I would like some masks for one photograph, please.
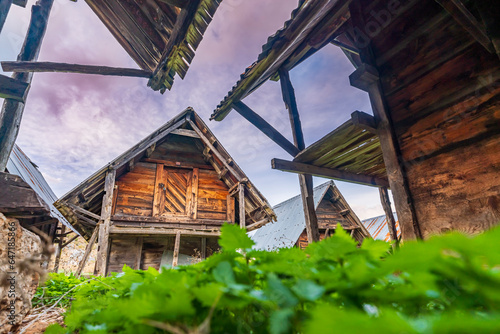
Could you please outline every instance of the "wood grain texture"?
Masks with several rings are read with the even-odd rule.
[[[112,201],[116,175],[116,170],[112,169],[106,173],[105,185],[104,189],[105,193],[102,201],[101,218],[102,222],[99,227],[98,238],[98,247],[96,265],[97,274],[103,276],[107,276],[107,269],[109,249],[109,239],[111,220]]]

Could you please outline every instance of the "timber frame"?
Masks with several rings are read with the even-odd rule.
[[[47,62],[36,62],[32,59],[21,59],[15,62],[1,62],[4,71],[27,72],[59,72],[89,74],[125,76],[148,78],[148,85],[154,90],[158,90],[162,93],[171,89],[176,74],[184,78],[205,32],[222,0],[193,0],[179,1],[155,0],[138,2],[111,0],[86,0],[86,2],[122,46],[138,65],[141,69],[115,68],[111,67]],[[0,30],[4,11],[0,6]],[[11,0],[7,0],[4,5],[10,5]]]
[[[222,121],[233,108],[293,157],[292,161],[273,159],[272,168],[307,176],[312,175],[379,187],[384,210],[389,213],[387,188],[393,193],[403,239],[423,238],[431,234],[456,229],[469,233],[476,233],[498,222],[500,217],[498,186],[500,182],[492,170],[498,170],[500,163],[498,155],[489,149],[499,142],[498,94],[500,35],[494,12],[499,8],[493,1],[429,0],[419,1],[357,0],[306,0],[300,2],[283,28],[269,38],[257,60],[249,67],[213,112],[211,120]],[[309,147],[298,147],[302,132],[288,72],[322,48],[333,45],[340,48],[356,69],[349,78],[351,85],[368,93],[374,116],[358,111],[353,112],[349,120]],[[269,79],[280,80],[286,107],[289,111],[296,150],[282,135],[241,101]],[[467,155],[463,152],[469,148],[477,155],[478,149],[471,149],[478,141],[489,141],[482,151],[487,151],[489,164],[482,169],[484,194],[480,186],[467,182],[475,177],[456,168]],[[310,190],[303,186],[305,214],[310,213],[307,202]],[[467,208],[471,204],[480,212],[483,218],[472,217]],[[466,128],[469,117],[477,125],[472,132]],[[432,175],[433,182],[426,182],[418,175]],[[450,179],[453,186],[442,188],[443,179]],[[438,164],[446,165],[455,172],[435,168]],[[454,198],[464,199],[460,205],[452,204]],[[433,198],[434,189],[441,189],[438,198]],[[467,160],[474,166],[478,156]],[[463,174],[468,176],[464,179],[452,179]],[[445,125],[457,122],[456,129]],[[387,22],[381,22],[381,17],[387,18]]]
[[[181,256],[189,247],[198,249],[201,256],[207,256],[207,249],[217,247],[216,241],[224,222],[235,223],[251,231],[275,219],[275,215],[267,201],[254,186],[193,109],[188,108],[160,128],[91,176],[58,200],[55,205],[59,210],[89,243],[78,270],[79,275],[94,244],[98,243],[98,254],[96,264],[96,273],[101,275],[120,270],[124,263],[139,269],[152,265],[159,267],[159,258],[151,259],[156,249],[173,247],[173,257],[170,263],[178,264]],[[135,249],[133,258],[125,256],[127,247]],[[183,240],[191,246],[186,246]]]

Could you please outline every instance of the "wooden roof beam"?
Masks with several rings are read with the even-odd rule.
[[[350,182],[365,185],[379,187],[388,187],[389,185],[387,180],[374,177],[368,175],[358,174],[333,168],[318,167],[313,165],[290,161],[275,158],[271,160],[272,169],[301,174],[310,174],[314,176],[329,178],[347,182]]]
[[[51,62],[20,61],[2,61],[1,63],[3,71],[8,72],[62,72],[67,73],[90,74],[110,76],[117,76],[136,77],[149,78],[152,76],[152,72],[146,70],[126,68],[119,68],[104,66],[85,65]]]
[[[351,114],[351,120],[354,125],[359,128],[363,129],[376,135],[377,135],[377,127],[375,119],[373,116],[363,112],[359,111],[356,111]]]
[[[121,227],[111,226],[110,230],[110,234],[120,234],[143,235],[177,235],[178,232],[182,235],[195,236],[202,236],[213,237],[220,236],[220,230],[201,230],[179,229],[166,228],[150,227]]]
[[[235,110],[248,121],[256,127],[268,137],[282,148],[289,154],[294,157],[299,153],[299,149],[296,147],[278,131],[272,126],[264,120],[261,116],[256,113],[249,107],[241,101],[233,103],[232,107]]]
[[[9,99],[15,100],[20,102],[24,102],[29,88],[30,84],[10,77],[4,75],[0,75],[0,98]]]
[[[460,0],[436,0],[454,19],[460,25],[478,42],[491,53],[495,53],[495,49],[484,27],[465,6]]]

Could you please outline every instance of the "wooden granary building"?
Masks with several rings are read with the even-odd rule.
[[[224,222],[235,223],[250,230],[260,227],[275,219],[274,213],[267,201],[252,184],[216,138],[193,110],[189,108],[88,178],[56,202],[56,206],[68,220],[89,242],[87,254],[98,239],[97,273],[103,275],[113,272],[119,272],[125,264],[136,269],[159,268],[163,265],[187,264],[209,255],[218,248],[217,238]]]
[[[297,247],[304,249],[308,244],[305,217],[303,211],[301,195],[298,195],[274,206],[273,209],[277,216],[277,220],[249,233],[249,234],[256,244],[254,248],[271,251],[281,248]],[[344,230],[348,231],[353,239],[360,243],[366,238],[371,236],[368,231],[351,208],[333,181],[328,181],[318,186],[313,189],[315,209],[318,220],[318,224],[321,240],[335,233],[336,225],[340,223]]]
[[[380,188],[385,210],[396,236],[395,221],[387,201],[387,188],[392,192],[403,239],[425,238],[433,234],[454,230],[470,233],[478,233],[500,222],[500,28],[500,7],[496,1],[486,0],[471,1],[459,0],[301,0],[289,19],[279,31],[269,37],[256,61],[248,68],[215,110],[211,118],[221,122],[233,109],[261,130],[290,155],[290,160],[274,159],[271,166],[275,169],[299,174],[307,223],[312,242],[319,239],[317,218],[313,209],[311,175],[326,177],[373,186]],[[305,146],[296,99],[289,73],[320,49],[339,46],[354,66],[349,78],[351,85],[368,93],[372,111],[344,110],[346,122],[309,146]],[[289,112],[294,140],[293,144],[242,101],[268,80],[280,81],[285,106]],[[330,80],[347,80],[333,75]]]

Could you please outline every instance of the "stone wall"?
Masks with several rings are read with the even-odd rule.
[[[16,219],[7,218],[0,212],[0,333],[6,333],[10,331],[13,325],[19,325],[31,308],[31,300],[36,290],[42,272],[41,265],[41,256],[43,249],[43,245],[39,236],[23,228]]]

